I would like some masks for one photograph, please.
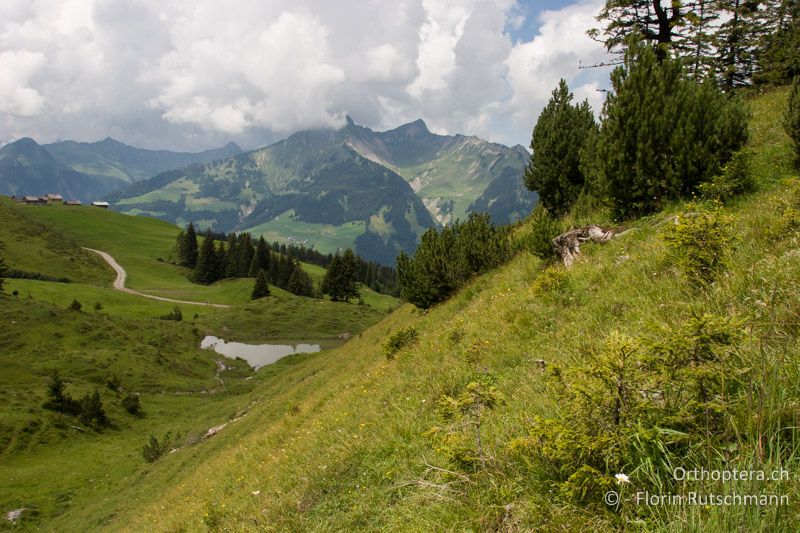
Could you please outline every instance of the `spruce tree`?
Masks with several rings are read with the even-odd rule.
[[[237,235],[233,232],[228,235],[227,242],[227,249],[224,261],[224,278],[232,278],[239,277],[239,252]]]
[[[198,245],[196,232],[192,222],[190,222],[186,230],[182,243],[182,250],[180,255],[185,264],[188,268],[195,269],[198,258]]]
[[[262,235],[258,241],[255,252],[252,258],[250,268],[250,275],[254,277],[261,268],[266,271],[270,271],[270,250],[265,240]]]
[[[762,2],[764,6],[762,11],[766,18],[762,35],[762,45],[759,49],[757,55],[758,65],[754,81],[761,83],[781,84],[790,83],[794,77],[800,76],[800,16],[800,3],[795,0],[769,0]]]
[[[254,254],[253,244],[249,233],[244,233],[239,236],[237,259],[237,277],[248,277]]]
[[[787,133],[792,140],[799,165],[800,165],[800,77],[796,77],[792,85],[789,97],[787,109],[784,118],[784,126]]]
[[[256,279],[254,287],[251,296],[251,300],[259,299],[270,295],[270,292],[267,280],[267,274],[262,268],[258,273]]]
[[[347,301],[351,298],[357,298],[360,294],[357,284],[356,272],[357,268],[356,257],[351,249],[347,249],[343,254],[336,254],[333,260],[329,266],[322,283],[322,291],[330,296],[332,301]]]
[[[699,183],[711,178],[746,140],[746,114],[739,100],[722,94],[710,80],[700,84],[685,78],[679,61],[670,59],[659,62],[652,46],[641,45],[630,48],[626,54],[625,66],[616,68],[611,77],[613,91],[608,94],[603,110],[602,124],[596,142],[591,143],[596,153],[583,155],[592,161],[581,167],[594,169],[598,174],[591,179],[603,192],[617,215],[624,217],[648,213],[658,208],[664,201],[690,194]]]
[[[99,393],[96,388],[93,394],[84,396],[81,400],[80,405],[81,408],[79,418],[84,424],[98,426],[103,426],[107,424],[107,417],[101,401]]]
[[[531,146],[532,154],[524,175],[525,184],[531,191],[538,191],[541,203],[551,212],[562,213],[566,211],[579,194],[584,182],[584,177],[579,168],[579,157],[580,151],[587,137],[596,127],[592,112],[587,101],[577,105],[572,105],[573,95],[569,90],[565,80],[561,79],[557,88],[553,90],[551,98],[541,114],[533,131]]]
[[[300,267],[294,269],[290,277],[288,284],[288,291],[298,296],[311,297],[314,293],[314,286],[311,277]]]
[[[193,282],[206,285],[213,283],[215,280],[217,260],[213,237],[210,232],[206,232],[199,253],[194,271],[192,277]]]

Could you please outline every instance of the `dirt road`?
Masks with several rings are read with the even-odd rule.
[[[114,289],[131,294],[160,301],[191,305],[198,305],[222,308],[229,308],[229,305],[180,300],[157,296],[139,292],[126,287],[125,285],[127,274],[123,267],[117,263],[115,259],[107,253],[99,250],[83,247],[87,250],[98,254],[113,268],[116,273],[116,278],[113,284]]]

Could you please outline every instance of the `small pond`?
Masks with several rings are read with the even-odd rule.
[[[212,349],[216,352],[230,358],[241,358],[245,360],[256,370],[261,367],[275,362],[289,355],[300,353],[313,353],[318,352],[322,349],[320,344],[309,344],[305,343],[289,344],[248,344],[236,342],[229,342],[214,336],[206,336],[201,342],[201,349]]]

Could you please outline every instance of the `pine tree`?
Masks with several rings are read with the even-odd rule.
[[[101,401],[99,393],[96,388],[92,395],[87,395],[80,400],[81,410],[79,418],[84,424],[98,426],[103,426],[107,424],[107,417]]]
[[[309,297],[313,296],[314,288],[311,278],[302,268],[299,267],[294,269],[288,282],[287,290],[293,294],[300,296]]]
[[[357,298],[360,294],[357,284],[356,273],[357,266],[355,256],[351,249],[347,249],[343,254],[336,254],[328,268],[322,283],[322,291],[330,296],[332,301],[347,301],[351,298]]]
[[[226,250],[224,241],[219,241],[215,255],[215,259],[213,267],[213,282],[220,280],[226,277],[226,272],[225,268],[227,263],[227,257],[228,255]]]
[[[228,234],[227,243],[227,250],[224,262],[224,278],[232,278],[239,277],[239,252],[237,235],[233,232]]]
[[[267,281],[267,274],[262,268],[257,275],[255,284],[251,295],[251,299],[254,300],[262,298],[270,295],[269,287]]]
[[[625,66],[616,68],[611,77],[613,87],[604,104],[602,125],[594,146],[595,154],[584,154],[593,161],[585,166],[596,169],[598,176],[594,178],[617,214],[624,217],[643,214],[656,209],[666,200],[687,195],[701,182],[718,173],[721,167],[746,140],[746,114],[738,100],[724,95],[709,80],[700,85],[685,78],[679,61],[670,59],[659,62],[652,47],[640,45],[628,49]]]
[[[783,84],[788,83],[795,77],[800,76],[800,16],[800,3],[795,0],[770,0],[763,2],[765,22],[762,33],[763,39],[763,44],[758,51],[757,56],[758,62],[757,71],[754,77],[756,82],[761,83]]]
[[[248,277],[254,254],[253,244],[249,233],[244,233],[239,236],[237,260],[237,277]]]
[[[787,133],[793,141],[796,155],[798,160],[798,164],[800,164],[800,77],[796,77],[793,82],[789,97],[787,109],[784,118],[784,126]]]
[[[254,277],[258,271],[262,269],[266,271],[270,271],[270,250],[265,240],[262,235],[258,241],[254,256],[251,261],[250,271],[250,275]]]
[[[198,246],[197,237],[193,223],[190,222],[186,230],[182,243],[180,256],[183,264],[189,268],[194,269],[198,259]]]
[[[206,232],[199,253],[194,271],[192,277],[193,282],[206,285],[213,283],[215,280],[217,260],[213,237],[210,232]]]
[[[721,83],[727,91],[750,84],[755,70],[755,58],[761,27],[759,16],[758,2],[747,0],[719,0],[719,6],[723,17],[728,19],[721,26],[716,34],[719,45],[718,55],[719,59],[716,66],[716,70],[721,79]]]
[[[525,184],[531,191],[538,191],[541,203],[550,211],[557,213],[564,213],[577,197],[584,183],[584,177],[579,168],[579,157],[580,151],[587,137],[596,126],[592,112],[587,101],[577,105],[572,105],[573,96],[569,89],[565,80],[561,79],[558,86],[552,93],[551,98],[541,114],[533,131],[531,146],[532,154],[524,175]]]

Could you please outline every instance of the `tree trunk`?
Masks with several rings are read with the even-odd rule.
[[[583,227],[574,229],[555,237],[552,241],[554,247],[557,255],[563,262],[565,266],[569,267],[580,253],[580,243],[587,241],[602,243],[607,242],[617,234],[617,230],[613,228],[603,228],[596,225],[590,225]]]

